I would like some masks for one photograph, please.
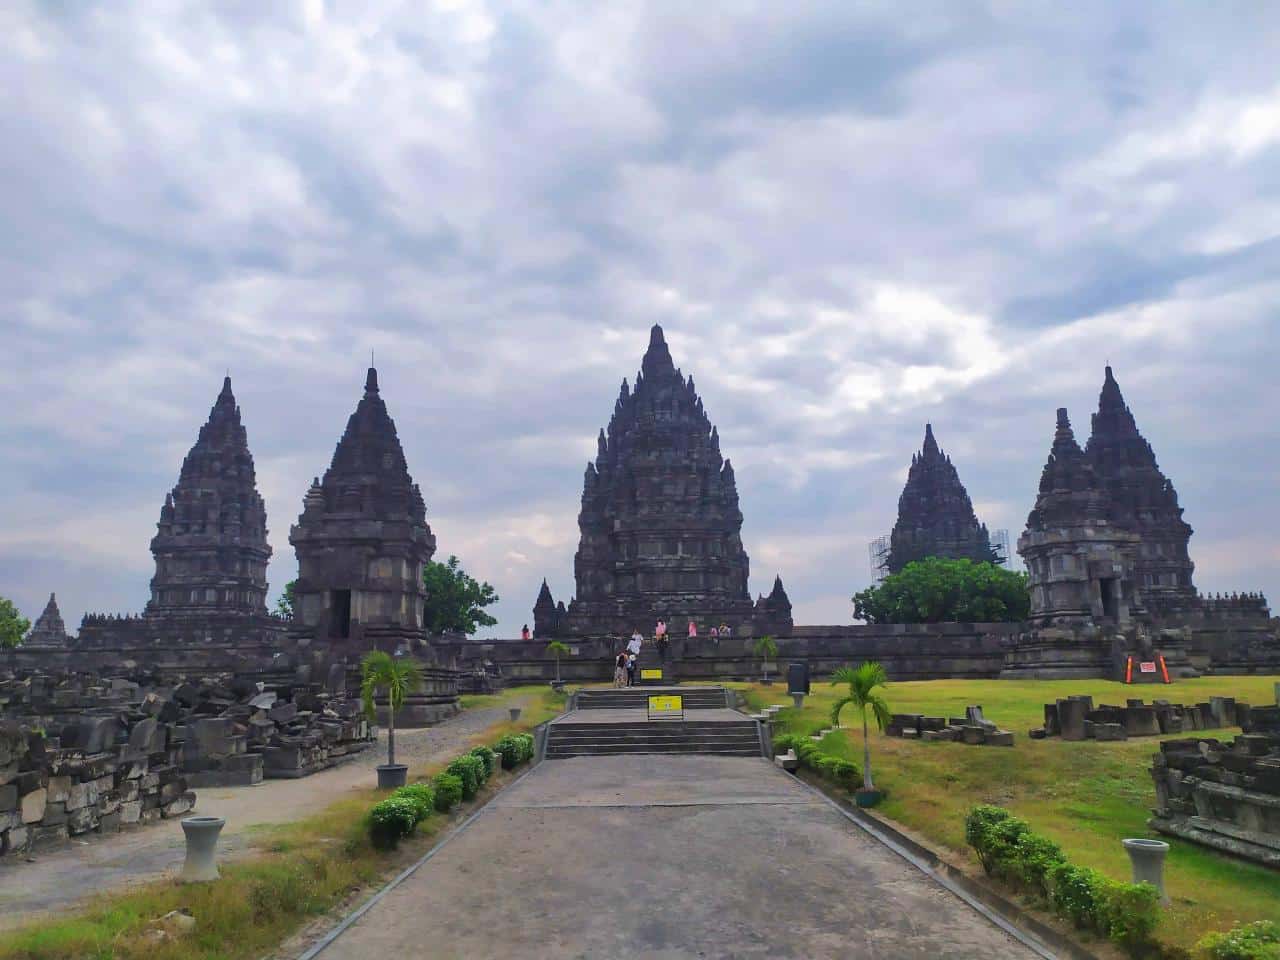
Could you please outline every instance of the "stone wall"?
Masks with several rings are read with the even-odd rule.
[[[892,679],[993,678],[1000,674],[1004,658],[1003,642],[1018,631],[1018,624],[936,624],[932,625],[860,625],[795,627],[792,636],[775,638],[778,648],[773,674],[790,662],[807,662],[814,674],[826,675],[841,666],[869,659],[881,660]],[[680,680],[757,679],[761,674],[761,659],[751,651],[752,638],[735,636],[727,638],[673,638],[670,655]],[[464,667],[486,662],[493,664],[507,683],[545,682],[555,678],[555,660],[545,653],[546,640],[541,640],[443,641],[433,644],[441,656],[453,657]],[[626,641],[597,637],[566,640],[573,653],[560,659],[561,678],[570,682],[600,682],[612,679],[612,661]]]

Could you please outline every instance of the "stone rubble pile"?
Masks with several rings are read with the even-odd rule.
[[[944,718],[907,714],[892,714],[890,723],[885,730],[886,735],[932,741],[945,741],[960,742],[973,745],[1014,746],[1013,733],[1001,729],[994,723],[985,719],[981,706],[971,705],[966,707],[966,716],[962,718]]]
[[[59,842],[87,832],[110,833],[127,826],[182,815],[193,809],[196,799],[180,769],[182,742],[171,738],[172,728],[148,717],[128,726],[118,715],[84,716],[51,732],[10,721],[0,722],[0,854],[21,853],[37,845]]]
[[[169,686],[131,664],[133,676],[106,678],[83,673],[0,675],[0,711],[6,718],[0,727],[0,853],[17,852],[91,831],[105,832],[187,813],[196,804],[192,787],[251,785],[265,778],[298,778],[325,768],[374,744],[374,734],[357,700],[348,696],[338,675],[325,685],[309,682],[309,672],[280,671],[183,681]]]
[[[1248,721],[1251,707],[1230,697],[1213,697],[1207,702],[1185,705],[1158,699],[1148,705],[1140,699],[1128,699],[1125,706],[1098,705],[1095,709],[1091,696],[1074,696],[1044,705],[1044,725],[1028,732],[1033,740],[1057,735],[1068,741],[1098,740],[1103,741],[1121,741],[1133,736],[1156,736],[1245,725]]]
[[[1150,769],[1157,800],[1149,825],[1160,832],[1201,843],[1272,867],[1280,867],[1280,706],[1254,707],[1243,720],[1244,733],[1225,743],[1215,739],[1188,738],[1163,741]]]

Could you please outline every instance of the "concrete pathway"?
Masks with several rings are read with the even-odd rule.
[[[856,828],[828,804],[762,758],[640,755],[548,760],[498,798],[410,877],[387,894],[320,954],[317,960],[366,960],[375,956],[578,958],[850,958],[1023,960],[1035,955]]]
[[[42,915],[71,907],[93,895],[175,873],[184,859],[184,838],[178,821],[174,820],[88,840],[73,838],[69,846],[37,853],[34,864],[10,857],[0,866],[0,930],[16,927]],[[228,821],[219,839],[219,856],[226,859],[253,854],[253,832],[264,825],[294,821],[324,809],[350,791],[366,790],[376,784],[375,766],[386,759],[385,730],[376,746],[340,765],[298,780],[269,780],[251,787],[197,789],[196,814],[222,816]],[[413,767],[451,759],[475,736],[507,716],[507,707],[470,710],[431,728],[396,731],[397,760]]]

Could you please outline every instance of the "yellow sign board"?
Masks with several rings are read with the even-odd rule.
[[[682,712],[682,697],[678,695],[655,695],[648,698],[649,710],[652,713],[667,712]]]
[[[641,669],[640,673],[642,680],[661,680],[663,675],[661,668],[653,668],[651,669]]]

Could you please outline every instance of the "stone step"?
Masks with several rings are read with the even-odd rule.
[[[755,736],[756,723],[748,719],[740,721],[718,722],[695,722],[670,720],[638,721],[612,724],[568,722],[553,723],[549,729],[551,735],[574,732],[606,731],[640,733],[647,731],[660,729],[681,731],[691,733],[737,730],[748,731]]]
[[[626,744],[581,746],[577,745],[548,745],[546,755],[547,759],[555,759],[579,756],[599,756],[637,754],[686,754],[754,757],[760,755],[758,744],[711,746],[695,743],[668,743],[664,744]]]
[[[760,738],[753,732],[740,731],[735,733],[693,735],[673,733],[657,734],[576,735],[572,734],[558,735],[548,741],[553,744],[568,743],[622,743],[645,742],[688,742],[711,743],[731,742],[735,743],[750,742],[756,743]]]

